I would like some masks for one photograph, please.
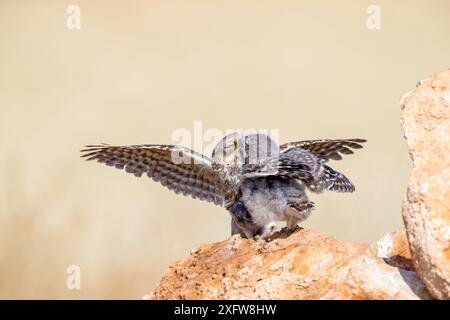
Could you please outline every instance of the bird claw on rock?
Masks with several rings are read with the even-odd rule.
[[[263,227],[263,229],[260,234],[255,235],[254,239],[257,240],[263,240],[270,241],[274,234],[275,234],[276,224],[273,222],[272,222]]]

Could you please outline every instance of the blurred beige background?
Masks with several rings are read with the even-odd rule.
[[[255,128],[280,129],[280,141],[321,138],[367,138],[366,148],[332,165],[346,174],[356,185],[357,193],[346,195],[332,193],[312,196],[319,207],[304,226],[329,233],[341,240],[371,242],[390,231],[402,228],[400,209],[411,165],[399,126],[399,98],[421,79],[450,66],[450,2],[446,0],[420,1],[375,1],[381,7],[381,30],[368,30],[366,26],[368,1],[282,1],[278,0],[128,1],[3,1],[0,9],[0,298],[117,298],[138,299],[153,289],[165,269],[171,262],[188,256],[190,249],[203,243],[223,240],[229,236],[229,216],[225,210],[207,203],[175,195],[147,178],[138,179],[118,170],[80,160],[78,151],[83,145],[102,142],[114,144],[171,143],[171,133],[178,128],[193,130],[194,120],[201,120],[205,129]],[[67,7],[71,3],[81,7],[81,30],[66,29]],[[68,290],[66,269],[70,264],[81,267],[81,290]]]

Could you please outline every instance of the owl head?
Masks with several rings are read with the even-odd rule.
[[[228,166],[241,166],[244,164],[255,164],[267,157],[279,154],[279,147],[267,134],[251,134],[245,135],[239,132],[235,132],[226,136],[217,144],[212,153],[212,158],[213,162]]]

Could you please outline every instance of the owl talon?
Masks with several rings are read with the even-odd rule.
[[[256,241],[257,240],[261,240],[260,239],[268,241],[274,234],[275,233],[276,225],[274,222],[272,222],[263,227],[263,228],[262,232],[254,237]]]
[[[244,233],[247,239],[251,239],[254,238],[254,235],[252,231],[247,229],[243,231],[245,232]]]

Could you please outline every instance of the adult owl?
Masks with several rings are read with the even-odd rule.
[[[89,145],[84,148],[82,157],[122,169],[139,177],[144,174],[176,193],[213,203],[226,208],[231,215],[231,233],[250,238],[270,239],[274,232],[277,221],[286,221],[288,231],[295,229],[298,223],[306,219],[314,208],[314,203],[308,200],[305,189],[318,194],[325,191],[352,192],[356,189],[349,179],[326,164],[328,160],[341,160],[343,155],[352,154],[352,149],[359,149],[366,140],[361,139],[310,140],[287,143],[279,146],[268,136],[263,134],[251,134],[245,135],[237,132],[226,136],[215,147],[210,158],[182,146],[157,144],[117,146],[105,145]]]

